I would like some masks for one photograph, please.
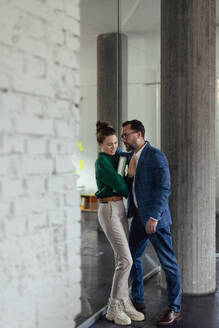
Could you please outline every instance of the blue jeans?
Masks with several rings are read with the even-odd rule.
[[[145,250],[148,244],[149,239],[155,250],[165,274],[167,283],[168,297],[168,307],[176,312],[179,312],[181,308],[181,304],[182,294],[180,284],[180,276],[178,266],[172,244],[172,240],[169,226],[158,229],[155,234],[147,234],[145,228],[140,220],[141,219],[137,216],[132,220],[129,239],[129,244],[133,260],[132,268],[130,274],[131,282],[132,286],[131,295],[132,300],[140,303],[144,303],[144,294],[143,277],[142,264],[141,257]]]

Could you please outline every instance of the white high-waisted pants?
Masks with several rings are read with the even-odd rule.
[[[98,216],[99,222],[111,245],[113,249],[115,258],[115,268],[112,285],[111,292],[111,298],[116,299],[122,299],[128,296],[128,280],[130,272],[132,265],[132,258],[129,247],[128,240],[129,231],[128,230],[128,220],[125,211],[124,205],[122,200],[115,202],[111,201],[107,203],[99,203]]]

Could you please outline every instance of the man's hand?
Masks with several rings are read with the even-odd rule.
[[[136,160],[134,156],[135,155],[133,155],[129,163],[128,170],[128,176],[130,177],[134,177],[136,173]]]
[[[158,221],[155,220],[151,218],[150,217],[146,224],[146,230],[147,234],[151,234],[156,232],[156,229]]]

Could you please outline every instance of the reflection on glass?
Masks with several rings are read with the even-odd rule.
[[[117,68],[118,78],[116,82],[117,104],[112,106],[112,124],[115,117],[119,127],[123,121],[135,118],[141,120],[146,128],[146,137],[154,145],[158,147],[160,143],[159,124],[159,109],[160,53],[160,0],[119,0],[81,0],[81,21],[80,76],[80,93],[81,97],[80,114],[80,134],[77,145],[77,158],[73,160],[78,164],[75,172],[78,176],[78,187],[81,193],[82,225],[81,255],[82,277],[81,313],[76,319],[76,326],[78,326],[107,304],[111,287],[114,264],[113,252],[105,236],[99,229],[97,219],[97,205],[93,196],[96,191],[95,173],[94,166],[97,155],[95,128],[97,117],[97,93],[101,90],[97,90],[97,39],[101,34],[122,33],[118,43],[118,55]],[[150,245],[144,260],[144,273],[149,274],[157,265],[157,260]],[[109,59],[112,54],[109,50]],[[102,121],[107,118],[101,117]],[[120,7],[120,15],[118,9]]]
[[[117,0],[81,0],[81,36],[80,61],[80,93],[81,97],[80,118],[80,141],[84,147],[84,151],[80,153],[80,159],[84,161],[84,169],[80,171],[80,177],[78,183],[82,191],[91,192],[96,191],[96,186],[94,172],[94,164],[96,157],[96,146],[95,129],[97,118],[97,38],[100,34],[110,32],[117,32],[117,7],[118,5]]]
[[[120,33],[128,35],[128,103],[126,115],[128,119],[138,119],[143,122],[146,130],[146,138],[156,147],[160,147],[160,0],[120,0]]]
[[[80,61],[80,94],[81,98],[80,107],[80,137],[78,138],[77,151],[77,158],[74,160],[77,164],[78,184],[81,194],[82,222],[81,227],[82,231],[81,250],[82,285],[81,306],[82,310],[76,319],[76,326],[78,326],[96,312],[106,305],[111,285],[111,279],[113,272],[114,259],[112,251],[103,233],[98,231],[97,215],[95,199],[93,196],[96,191],[96,186],[94,165],[97,155],[96,131],[97,111],[97,39],[100,34],[107,33],[117,33],[118,27],[118,0],[81,0],[81,17],[80,21],[81,25],[81,44],[79,57]]]
[[[120,33],[126,35],[128,42],[127,53],[122,53],[122,59],[128,62],[127,82],[128,88],[128,101],[126,109],[122,108],[124,120],[138,119],[142,122],[145,128],[145,138],[154,146],[160,148],[160,0],[120,0],[119,21],[119,29]],[[153,248],[150,243],[143,257],[144,274],[149,276],[153,269],[159,261]],[[120,51],[124,52],[122,46]]]

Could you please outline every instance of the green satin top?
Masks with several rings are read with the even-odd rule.
[[[125,180],[121,175],[117,173],[117,168],[119,159],[119,155],[109,155],[105,153],[100,152],[96,161],[95,164],[96,182],[98,190],[95,194],[97,198],[100,198],[116,196],[122,196],[127,198],[128,194],[128,187]]]

